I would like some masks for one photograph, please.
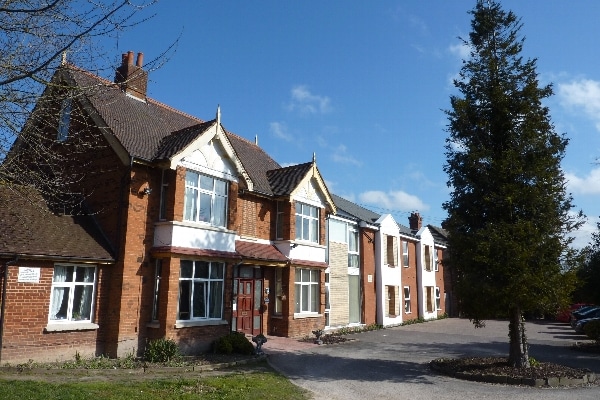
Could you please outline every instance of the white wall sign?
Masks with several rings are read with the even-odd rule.
[[[40,268],[28,267],[19,267],[18,278],[18,282],[39,283],[41,270]]]

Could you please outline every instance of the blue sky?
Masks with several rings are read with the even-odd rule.
[[[145,62],[157,57],[179,37],[175,51],[170,53],[161,67],[150,72],[149,96],[205,120],[214,118],[217,106],[221,106],[222,122],[229,131],[258,142],[279,164],[288,165],[310,161],[315,152],[318,166],[332,192],[380,213],[392,213],[398,222],[407,225],[410,211],[420,211],[425,223],[440,225],[446,215],[441,204],[448,199],[447,175],[443,172],[446,117],[443,111],[449,108],[449,96],[456,92],[452,84],[465,54],[458,37],[467,38],[470,31],[470,14],[476,0],[281,1],[163,0],[143,13],[156,15],[150,20],[104,42],[105,49],[118,65],[121,53],[131,50],[145,53]],[[576,207],[588,216],[588,224],[578,233],[577,246],[586,245],[600,215],[600,165],[595,163],[600,154],[600,52],[598,48],[600,3],[596,0],[504,0],[503,9],[514,11],[524,24],[521,34],[526,38],[523,56],[537,59],[540,82],[553,84],[555,95],[546,102],[557,130],[571,138],[563,166]]]

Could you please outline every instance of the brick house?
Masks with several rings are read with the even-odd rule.
[[[445,244],[417,219],[414,228],[397,224],[391,215],[379,215],[329,192],[314,160],[283,168],[256,144],[224,129],[218,107],[214,119],[205,122],[147,97],[148,74],[143,68],[143,54],[125,53],[112,82],[68,64],[59,67],[9,156],[35,168],[41,164],[26,137],[28,127],[39,126],[55,152],[67,155],[65,170],[78,174],[71,192],[84,195],[73,207],[17,182],[0,183],[0,274],[2,295],[0,326],[0,362],[72,358],[74,354],[119,356],[142,353],[148,340],[165,337],[175,340],[186,355],[208,350],[215,339],[232,331],[292,337],[310,336],[314,329],[380,324],[393,325],[418,316],[433,318],[446,309],[436,294],[444,292],[440,259]],[[51,122],[36,113],[43,108],[57,111]],[[72,153],[74,143],[82,150]]]
[[[146,97],[147,77],[141,52],[134,65],[134,53],[124,54],[113,83],[67,64],[59,68],[41,100],[60,110],[54,124],[40,118],[33,112],[28,123],[43,127],[48,138],[55,141],[54,151],[67,153],[70,142],[86,143],[88,150],[69,160],[73,171],[85,170],[74,189],[84,194],[85,212],[62,215],[46,206],[49,221],[70,219],[73,231],[68,237],[85,236],[86,240],[73,249],[74,255],[51,252],[62,225],[51,231],[24,231],[1,242],[0,261],[5,269],[1,325],[2,361],[71,358],[75,351],[113,356],[141,353],[149,339],[166,337],[176,340],[185,354],[207,350],[215,339],[233,330],[253,335],[261,333],[299,337],[324,326],[326,250],[325,220],[335,212],[335,205],[314,160],[303,164],[282,168],[257,145],[224,129],[218,109],[214,120],[203,121]],[[16,141],[10,154],[38,166],[25,140]],[[20,281],[23,268],[40,277],[36,280]],[[15,213],[14,203],[6,202],[0,213]],[[77,224],[83,219],[94,226],[93,230]],[[65,86],[71,90],[59,100],[55,100]],[[9,221],[2,215],[0,230]],[[47,239],[36,244],[42,233]],[[36,192],[40,202],[48,201]],[[27,307],[34,300],[35,310]],[[1,189],[10,192],[8,184]]]

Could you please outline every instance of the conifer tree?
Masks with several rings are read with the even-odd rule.
[[[524,313],[551,309],[564,302],[572,289],[565,279],[570,240],[568,233],[579,225],[580,218],[571,216],[572,198],[566,191],[566,182],[560,164],[569,140],[563,135],[556,133],[547,108],[541,102],[553,94],[551,85],[540,85],[536,70],[536,59],[524,60],[521,54],[525,40],[518,35],[522,25],[514,12],[505,12],[497,1],[478,0],[473,10],[470,37],[462,40],[470,49],[470,57],[464,61],[459,76],[454,82],[459,94],[450,97],[451,109],[445,111],[448,117],[445,172],[449,175],[450,199],[443,205],[448,214],[445,226],[449,233],[449,264],[457,271],[456,282],[461,312],[479,327],[484,325],[484,320],[500,316],[509,316],[509,364],[518,367],[529,367],[528,347],[523,318]]]

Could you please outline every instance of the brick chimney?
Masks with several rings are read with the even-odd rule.
[[[131,51],[122,54],[122,63],[116,70],[114,83],[120,84],[121,90],[130,95],[143,100],[146,100],[148,77],[148,73],[142,69],[143,63],[143,53],[138,53],[136,63],[134,66],[134,55],[133,51]]]
[[[422,225],[422,218],[418,212],[412,212],[410,216],[409,217],[409,226],[412,231],[417,231],[421,229]]]

